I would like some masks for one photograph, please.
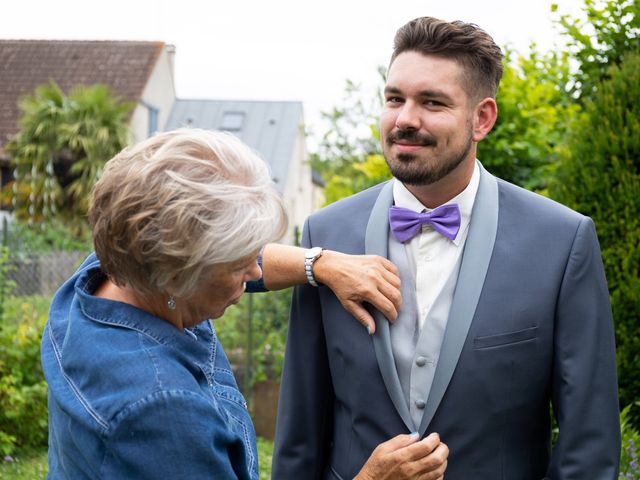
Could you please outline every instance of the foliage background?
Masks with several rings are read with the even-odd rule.
[[[47,443],[47,389],[40,362],[40,343],[41,335],[47,316],[50,299],[45,297],[16,297],[7,299],[4,303],[3,315],[0,324],[0,406],[0,452],[3,456],[12,454],[19,448],[45,447]]]

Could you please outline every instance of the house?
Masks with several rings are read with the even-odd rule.
[[[18,102],[21,97],[33,93],[36,87],[54,80],[66,94],[76,85],[105,84],[124,100],[136,104],[130,122],[133,142],[149,137],[150,133],[163,129],[175,100],[175,92],[173,67],[174,47],[161,42],[125,41],[68,41],[46,40],[0,40],[0,134],[0,160],[6,167],[8,158],[3,148],[10,137],[18,132],[20,112]]]
[[[20,112],[18,102],[22,96],[32,94],[37,86],[55,80],[64,92],[68,92],[76,85],[105,84],[124,100],[133,102],[136,106],[131,116],[130,127],[133,142],[141,140],[156,132],[186,126],[225,130],[238,136],[268,162],[278,189],[283,196],[290,216],[290,231],[284,239],[284,243],[296,243],[304,220],[319,204],[321,179],[313,180],[307,154],[303,125],[303,111],[301,102],[234,101],[212,100],[176,100],[174,80],[174,62],[175,48],[162,42],[118,41],[0,40],[0,166],[3,172],[2,186],[11,178],[9,159],[3,148],[11,136],[18,132]]]
[[[188,126],[214,130],[222,130],[234,134],[255,151],[269,164],[273,179],[279,192],[283,196],[289,216],[290,229],[283,241],[289,244],[294,244],[298,242],[304,220],[315,208],[314,197],[317,196],[308,159],[304,129],[303,107],[301,102],[289,101],[206,100],[189,100],[177,99],[166,126],[167,130]]]

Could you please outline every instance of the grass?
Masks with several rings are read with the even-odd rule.
[[[13,456],[0,459],[0,480],[40,480],[45,479],[47,472],[47,451],[46,450],[31,451],[17,454]],[[258,454],[260,465],[260,480],[269,480],[271,477],[271,463],[273,448],[273,442],[262,438],[258,438]]]
[[[271,466],[273,450],[273,442],[260,437],[258,437],[257,442],[259,465],[259,480],[271,480]]]
[[[45,450],[30,451],[16,454],[12,456],[8,456],[0,460],[0,480],[36,480],[45,479],[47,472],[47,451]]]

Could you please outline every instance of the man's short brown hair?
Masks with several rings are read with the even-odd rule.
[[[495,98],[503,71],[503,55],[500,48],[487,33],[476,25],[459,21],[449,22],[430,17],[420,17],[409,22],[397,31],[394,41],[394,48],[391,60],[391,64],[399,54],[406,52],[413,51],[426,55],[434,55],[455,60],[461,64],[465,73],[465,89],[471,98],[479,99],[489,97]]]

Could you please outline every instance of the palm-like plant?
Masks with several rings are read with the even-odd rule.
[[[44,85],[37,88],[34,94],[21,98],[20,105],[23,115],[20,121],[21,131],[6,145],[15,165],[15,180],[5,193],[10,199],[17,217],[33,223],[39,223],[51,220],[61,221],[78,232],[82,231],[91,189],[101,174],[106,161],[127,145],[129,139],[128,116],[133,104],[120,101],[104,85],[80,86],[74,88],[67,97],[53,80],[49,85]]]

